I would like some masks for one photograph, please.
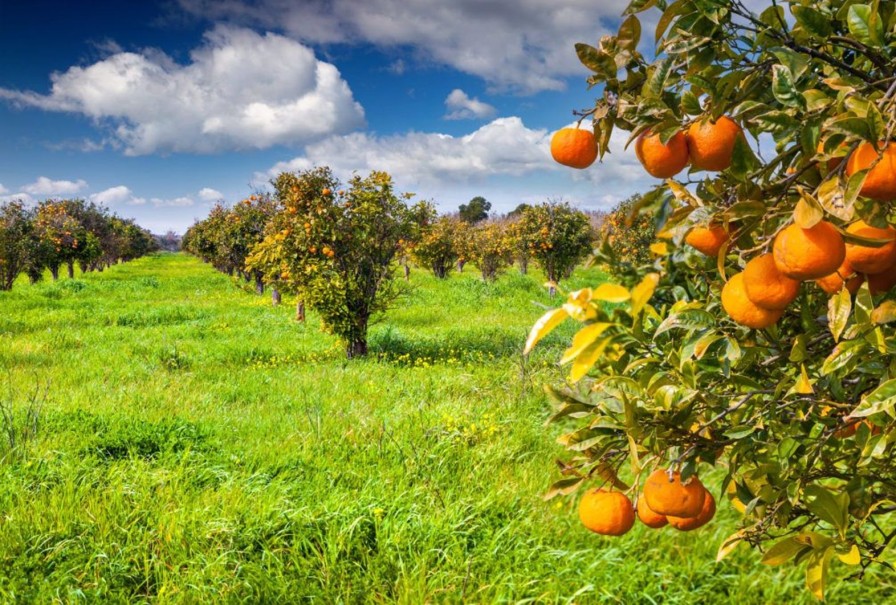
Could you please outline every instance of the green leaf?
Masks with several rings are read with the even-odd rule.
[[[543,500],[549,500],[559,495],[568,495],[575,492],[584,481],[585,477],[574,477],[561,479],[554,483],[544,495]]]
[[[772,65],[773,82],[772,80],[772,93],[777,100],[782,104],[789,107],[802,108],[805,100],[795,86],[795,77],[788,67],[780,64]]]
[[[632,0],[625,10],[623,14],[628,15],[645,11],[656,5],[657,0]]]
[[[776,133],[784,132],[795,128],[801,123],[787,111],[775,110],[757,115],[749,121],[765,132]]]
[[[861,42],[873,46],[879,46],[883,45],[883,24],[878,13],[870,5],[864,4],[854,4],[849,7],[847,21],[849,31]]]
[[[836,495],[824,487],[817,485],[811,485],[803,491],[809,499],[807,507],[811,513],[834,526],[842,536],[846,532],[849,516],[848,508],[850,503],[849,494],[844,491]]]
[[[703,113],[703,108],[698,98],[691,90],[687,90],[682,94],[681,107],[683,112],[689,115],[699,115]]]
[[[784,564],[803,552],[811,549],[811,547],[797,540],[796,537],[788,537],[776,543],[765,552],[760,563],[771,566],[776,566]]]
[[[860,403],[847,417],[851,418],[867,417],[879,413],[889,413],[896,405],[896,379],[889,379],[881,384],[862,399]]]
[[[831,132],[841,133],[856,136],[868,141],[875,141],[868,123],[865,118],[857,117],[847,115],[828,120],[825,125],[825,129]]]
[[[838,343],[823,363],[821,371],[822,375],[828,375],[840,369],[858,362],[857,356],[863,353],[867,352],[867,343],[861,339],[849,340]]]
[[[654,338],[672,329],[696,329],[705,328],[714,325],[715,320],[712,314],[701,309],[689,309],[669,315],[658,327],[654,334]]]
[[[740,181],[744,182],[751,173],[758,168],[759,162],[746,140],[744,136],[738,136],[735,140],[731,165],[727,172]]]
[[[802,26],[805,31],[811,35],[823,39],[828,38],[832,32],[831,18],[811,7],[799,5],[792,5],[791,10],[798,23]]]
[[[836,343],[847,325],[852,308],[852,303],[851,294],[848,289],[844,287],[836,294],[831,297],[828,302],[828,316],[829,328]]]
[[[528,354],[537,343],[561,323],[570,316],[568,312],[562,308],[558,308],[549,311],[536,321],[531,330],[524,349],[524,354]]]
[[[578,58],[583,65],[597,74],[606,80],[615,78],[617,73],[617,66],[612,56],[605,52],[583,43],[576,43],[575,48]]]
[[[778,58],[782,65],[787,67],[795,80],[799,79],[807,70],[809,66],[809,61],[807,56],[796,52],[786,47],[773,49],[771,52]]]
[[[666,86],[666,82],[673,65],[673,60],[668,57],[658,61],[654,64],[654,68],[646,84],[644,97],[657,99],[661,98]]]
[[[617,35],[617,41],[620,48],[626,49],[631,51],[635,51],[640,40],[641,34],[641,23],[635,15],[629,15],[622,23]]]
[[[663,13],[658,21],[655,32],[655,43],[659,43],[668,28],[675,18],[684,12],[684,10],[692,6],[687,0],[676,0],[669,5]]]
[[[827,574],[830,560],[835,552],[832,545],[822,549],[814,550],[809,554],[806,570],[806,578],[807,586],[812,593],[820,600],[824,600],[824,590],[827,579]]]

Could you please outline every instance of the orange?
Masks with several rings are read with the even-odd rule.
[[[890,226],[884,229],[873,227],[860,220],[848,226],[846,232],[869,238],[891,240],[880,247],[873,247],[846,243],[846,258],[855,270],[864,273],[880,273],[896,263],[896,229]]]
[[[554,160],[560,164],[579,169],[587,168],[596,160],[598,152],[596,139],[591,131],[575,128],[564,128],[557,131],[551,139],[551,153]]]
[[[837,271],[825,277],[816,279],[815,283],[829,295],[837,294],[845,285],[851,294],[855,294],[864,280],[863,276],[857,274],[850,264],[848,259],[845,259]]]
[[[329,196],[331,192],[332,191],[328,188],[324,188],[322,191],[322,195],[325,196]]]
[[[696,517],[702,509],[706,491],[699,479],[695,475],[686,483],[681,482],[680,473],[674,472],[671,478],[666,470],[658,469],[651,474],[645,482],[643,489],[643,498],[649,508],[657,514],[685,517]]]
[[[865,275],[868,282],[869,288],[872,295],[876,295],[885,293],[892,289],[896,284],[896,265],[895,265],[880,273]]]
[[[765,309],[774,310],[784,309],[796,298],[799,292],[800,282],[792,279],[781,274],[778,270],[772,254],[762,254],[748,262],[743,272],[743,285],[746,295],[751,302]]]
[[[649,508],[642,496],[638,503],[637,510],[637,515],[640,521],[650,528],[657,529],[666,526],[668,523],[666,516],[658,514]]]
[[[636,141],[635,146],[636,156],[649,174],[657,178],[669,178],[679,173],[689,163],[689,155],[686,137],[683,133],[676,133],[667,143],[663,144],[659,135],[653,134],[648,130],[640,135]]]
[[[773,247],[774,260],[780,272],[790,278],[800,280],[811,280],[827,276],[838,270],[846,255],[845,244],[841,235],[833,225],[826,221],[821,221],[809,229],[804,229],[795,224],[790,225],[776,236]]]
[[[712,225],[708,227],[699,226],[692,229],[685,238],[685,242],[704,254],[713,257],[717,256],[723,245],[728,241],[729,237],[727,230],[723,226],[717,225]]]
[[[711,493],[706,491],[703,507],[698,515],[692,518],[683,518],[672,516],[668,516],[668,521],[671,526],[681,531],[689,531],[697,529],[707,524],[714,517],[716,510],[716,505],[715,500]]]
[[[779,320],[784,313],[784,309],[774,310],[766,309],[755,304],[747,296],[743,281],[744,273],[739,273],[731,277],[722,289],[721,300],[723,308],[736,323],[755,329],[762,329],[770,326]]]
[[[827,167],[828,173],[839,167],[842,162],[846,158],[840,156],[829,159],[827,162]],[[819,155],[824,153],[824,141],[819,141],[816,150]],[[840,148],[847,147],[846,143],[841,143]]]
[[[709,121],[695,122],[688,128],[687,139],[691,163],[697,169],[716,171],[724,170],[730,166],[736,140],[743,135],[741,127],[735,122],[726,116],[722,116],[714,123]]]
[[[873,145],[864,141],[848,158],[846,168],[846,175],[851,176],[856,172],[868,168],[881,157],[880,161],[868,172],[861,190],[860,195],[880,201],[889,201],[896,198],[896,143],[889,142],[881,155]],[[880,147],[885,143],[881,142]]]
[[[632,502],[626,495],[620,492],[606,491],[602,489],[590,489],[584,494],[580,502],[578,511],[580,520],[589,530],[602,535],[618,536],[626,533],[632,528],[635,518]]]

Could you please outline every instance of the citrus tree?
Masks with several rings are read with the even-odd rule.
[[[550,282],[555,285],[570,275],[574,268],[592,253],[593,235],[588,217],[585,213],[572,208],[569,204],[561,202],[544,202],[524,209],[519,220],[518,237],[522,237],[528,246],[530,255],[545,274]],[[551,286],[551,295],[555,293],[555,286]]]
[[[26,270],[30,253],[29,244],[33,230],[33,226],[30,213],[21,202],[10,202],[0,206],[0,290],[10,290],[19,274]]]
[[[460,258],[457,249],[457,234],[462,228],[460,222],[455,217],[443,216],[428,222],[422,229],[411,250],[411,258],[418,266],[430,269],[436,277],[442,279],[446,278]]]
[[[514,254],[514,241],[509,231],[509,224],[505,221],[493,221],[479,223],[472,227],[469,237],[469,253],[470,259],[479,269],[483,280],[487,282],[493,282],[503,270],[513,262]]]
[[[270,266],[280,269],[280,278],[321,316],[323,327],[342,338],[348,358],[367,355],[367,327],[375,314],[385,311],[399,292],[394,279],[394,261],[403,242],[414,238],[420,210],[410,208],[406,203],[410,196],[396,193],[391,178],[387,173],[374,171],[365,177],[354,175],[345,189],[328,168],[320,167],[300,173],[282,173],[273,181],[277,199],[283,208],[272,219],[266,231],[267,235],[250,255],[250,265],[271,274]]]
[[[650,247],[655,242],[656,224],[655,218],[649,214],[638,212],[639,196],[632,196],[618,204],[603,217],[597,230],[598,236],[604,248],[605,254],[611,257],[605,265],[610,272],[615,275],[624,274],[626,269],[639,267],[650,262],[653,257]]]
[[[627,131],[645,171],[660,180],[642,199],[640,210],[662,216],[658,259],[650,271],[630,272],[619,282],[573,292],[562,307],[547,313],[534,327],[526,349],[565,319],[582,323],[561,361],[571,364],[569,384],[553,388],[558,418],[572,423],[563,440],[572,454],[552,495],[590,486],[578,509],[584,523],[601,534],[621,533],[633,524],[632,499],[649,526],[657,517],[709,520],[709,498],[696,475],[715,467],[723,477],[716,493],[743,514],[739,530],[720,545],[719,558],[743,542],[762,549],[764,564],[804,564],[808,588],[822,598],[829,565],[836,559],[860,572],[874,563],[888,565],[884,551],[896,536],[893,520],[896,484],[892,445],[896,438],[896,300],[891,289],[896,281],[893,202],[896,197],[896,80],[892,69],[896,55],[894,3],[827,0],[773,2],[756,14],[738,0],[631,1],[617,35],[575,49],[602,95],[583,116],[591,119],[593,130],[569,129],[552,149],[558,161],[581,169],[605,153],[613,130]],[[652,11],[657,52],[651,59],[639,53],[642,11]],[[703,509],[670,506],[702,498]]]

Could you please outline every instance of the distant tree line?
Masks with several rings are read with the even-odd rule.
[[[71,200],[47,200],[32,207],[20,201],[11,201],[0,204],[0,290],[10,290],[18,277],[24,272],[32,284],[40,281],[48,270],[54,280],[58,279],[60,271],[64,266],[69,277],[73,278],[76,264],[83,272],[100,271],[116,263],[134,259],[156,250],[157,245],[151,233],[137,225],[133,220],[121,218],[95,203],[75,199]]]

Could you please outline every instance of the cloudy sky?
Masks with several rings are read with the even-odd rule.
[[[650,184],[620,140],[604,163],[580,172],[554,165],[548,147],[551,132],[572,122],[572,110],[592,106],[596,91],[588,91],[572,45],[578,41],[592,42],[617,29],[624,0],[147,0],[142,2],[41,0],[0,2],[0,200],[75,197],[95,200],[155,231],[183,230],[220,198],[232,203],[263,187],[279,172],[329,164],[342,178],[376,169],[392,172],[401,190],[435,201],[442,211],[452,211],[476,195],[484,195],[502,213],[521,203],[563,198],[585,209],[605,208]]]

